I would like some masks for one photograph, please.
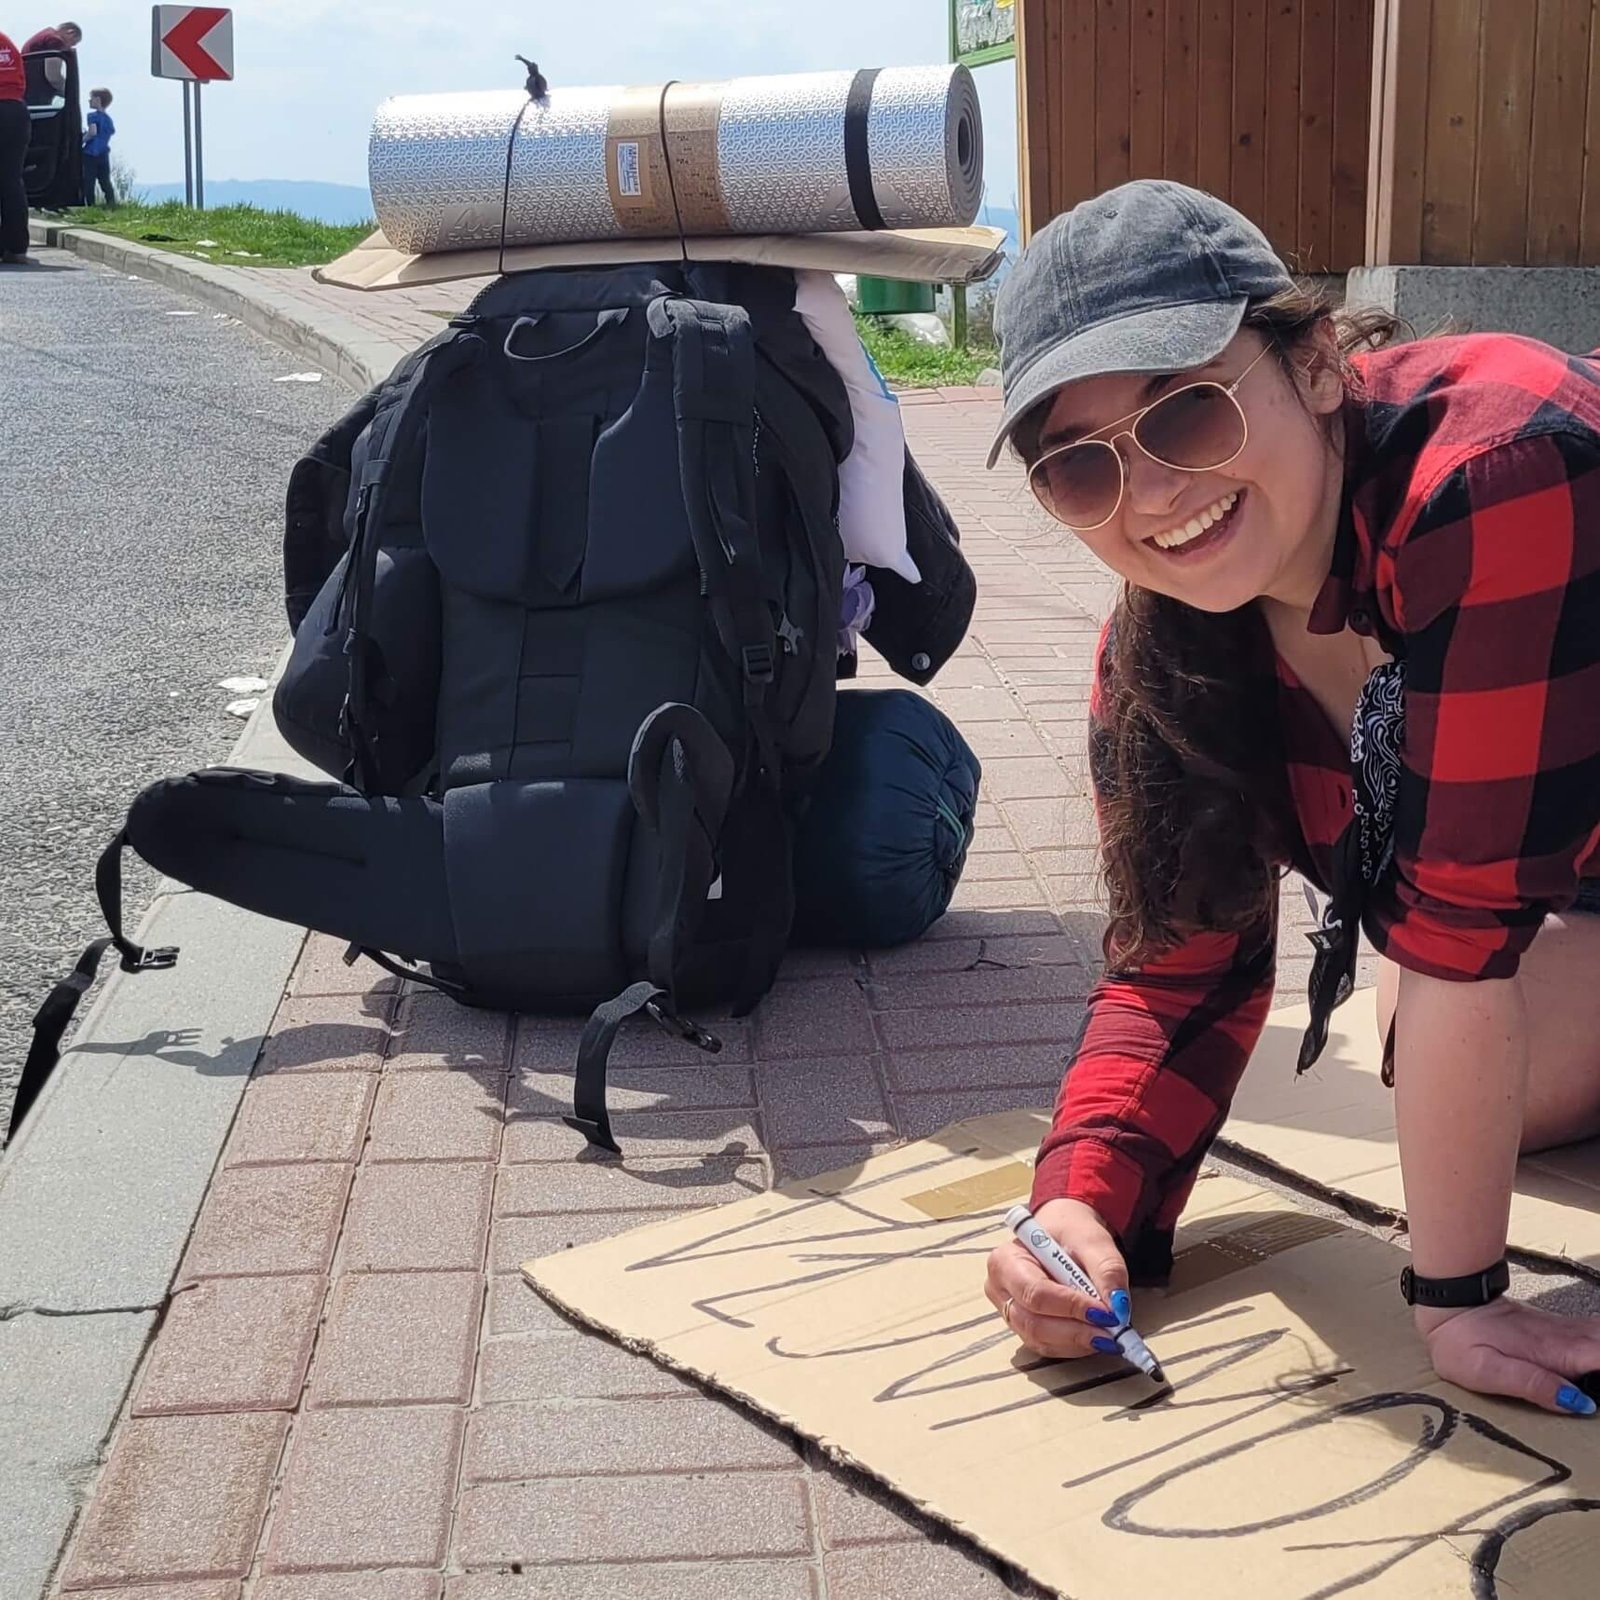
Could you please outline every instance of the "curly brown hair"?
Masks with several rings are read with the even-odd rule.
[[[1205,613],[1167,596],[1126,583],[1114,612],[1099,670],[1099,715],[1091,732],[1091,760],[1096,777],[1102,863],[1109,904],[1106,955],[1112,966],[1131,968],[1199,929],[1242,933],[1271,915],[1276,894],[1287,795],[1272,674],[1259,671],[1265,635],[1253,604],[1228,613]],[[1400,319],[1378,308],[1345,309],[1321,286],[1303,285],[1249,305],[1242,326],[1260,331],[1291,378],[1290,358],[1327,330],[1340,360],[1347,393],[1359,394],[1359,378],[1348,357],[1358,350],[1378,348],[1409,329]],[[1026,466],[1036,461],[1049,398],[1024,417],[1013,432],[1013,445]]]

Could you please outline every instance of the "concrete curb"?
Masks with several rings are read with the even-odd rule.
[[[385,379],[410,348],[375,337],[371,332],[335,314],[324,312],[242,270],[198,261],[87,229],[29,219],[32,245],[59,248],[122,272],[161,283],[232,316],[295,355],[311,362],[360,393]]]
[[[294,970],[306,934],[167,882],[134,934],[140,943],[181,947],[177,967],[132,976],[114,972],[77,1028],[70,1050],[0,1160],[0,1488],[17,1515],[0,1519],[0,1595],[31,1600],[46,1594],[152,1337],[257,1056]],[[30,236],[116,270],[161,282],[231,316],[359,391],[376,384],[409,352],[244,275],[83,230],[30,222]],[[229,758],[229,763],[322,778],[292,754],[277,733],[266,694]]]

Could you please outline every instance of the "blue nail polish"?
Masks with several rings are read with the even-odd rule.
[[[1108,1329],[1120,1326],[1118,1317],[1112,1312],[1099,1307],[1092,1307],[1085,1312],[1085,1319],[1094,1326]]]
[[[1120,1353],[1117,1345],[1114,1340],[1102,1337],[1096,1337],[1091,1340],[1091,1347],[1099,1353],[1109,1355],[1116,1355]]]
[[[1597,1408],[1597,1401],[1574,1386],[1569,1385],[1561,1387],[1556,1397],[1557,1404],[1565,1410],[1573,1414],[1583,1416],[1593,1415]]]
[[[1120,1289],[1113,1292],[1110,1298],[1111,1307],[1119,1322],[1125,1324],[1131,1322],[1131,1301],[1128,1292]]]

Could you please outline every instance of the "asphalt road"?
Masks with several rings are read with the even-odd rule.
[[[153,780],[225,759],[243,728],[219,679],[268,675],[288,638],[281,589],[282,502],[289,469],[300,452],[352,399],[331,377],[316,383],[274,381],[305,366],[249,330],[165,288],[46,250],[32,269],[0,268],[0,1126],[7,1117],[38,1003],[103,928],[93,890],[93,865],[139,789]],[[134,926],[154,892],[156,874],[126,856],[126,922]]]

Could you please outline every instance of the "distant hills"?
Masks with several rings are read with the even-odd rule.
[[[294,180],[206,180],[205,197],[208,206],[247,204],[266,210],[286,210],[332,225],[353,225],[373,218],[372,197],[365,186]],[[154,202],[184,198],[183,184],[135,184],[136,188]]]

